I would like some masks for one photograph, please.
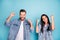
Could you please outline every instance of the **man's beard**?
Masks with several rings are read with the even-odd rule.
[[[25,18],[20,18],[22,22],[23,20],[24,22]]]

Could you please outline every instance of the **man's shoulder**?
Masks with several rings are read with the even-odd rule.
[[[18,19],[16,18],[11,21],[13,22],[18,22]]]
[[[18,19],[13,19],[13,21],[18,21]]]
[[[25,19],[25,23],[30,25],[27,19]]]

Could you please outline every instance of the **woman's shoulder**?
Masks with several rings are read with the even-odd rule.
[[[41,28],[41,24],[39,22],[38,27]]]

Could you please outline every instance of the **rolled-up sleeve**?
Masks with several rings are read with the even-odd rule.
[[[8,27],[12,26],[11,25],[11,22],[9,22],[5,21],[4,25]]]
[[[35,29],[30,27],[30,32],[33,32],[34,30]]]
[[[15,20],[11,20],[10,22],[5,21],[4,25],[8,27],[9,27],[18,21],[17,20],[16,18]]]
[[[41,25],[39,23],[38,28],[38,33],[42,32],[41,31]]]

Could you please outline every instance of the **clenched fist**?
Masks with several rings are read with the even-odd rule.
[[[10,16],[12,17],[15,16],[14,12],[11,12]]]

